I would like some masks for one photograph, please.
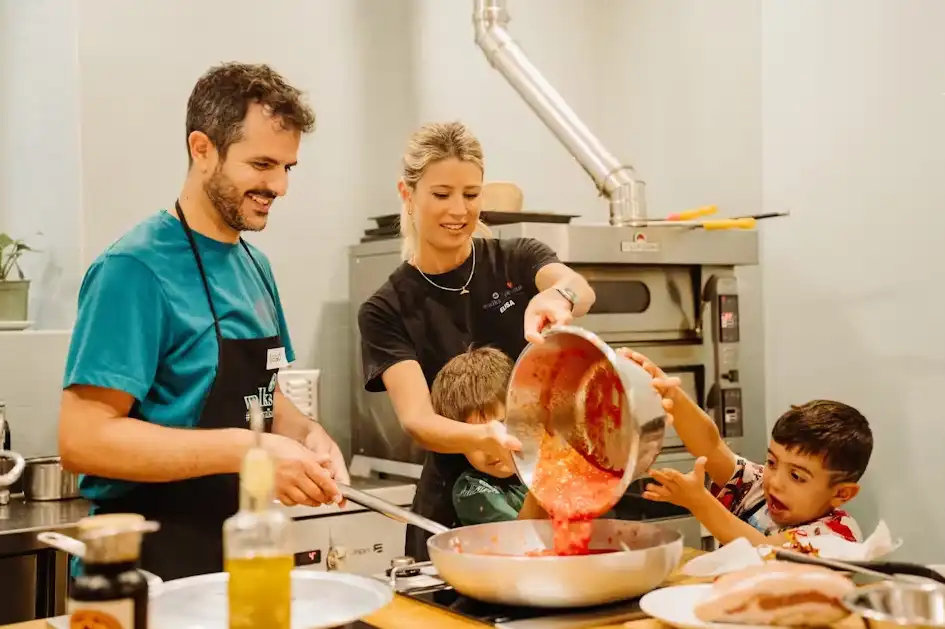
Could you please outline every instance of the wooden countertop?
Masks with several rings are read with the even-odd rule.
[[[378,629],[484,629],[485,625],[450,613],[402,596],[397,595],[389,605],[361,621]],[[666,629],[665,625],[659,621],[649,618],[622,623],[598,626],[592,629]],[[37,620],[18,624],[1,626],[0,629],[49,629],[45,620]],[[836,625],[834,629],[863,629],[864,623],[854,616]],[[670,576],[665,585],[676,585],[688,583],[697,583],[701,581],[681,575],[677,572]],[[684,550],[683,563],[703,552],[688,548]]]

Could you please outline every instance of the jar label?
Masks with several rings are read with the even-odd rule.
[[[134,621],[135,613],[135,602],[131,599],[123,599],[112,601],[76,601],[69,599],[67,603],[67,612],[70,618],[69,629],[136,629]]]

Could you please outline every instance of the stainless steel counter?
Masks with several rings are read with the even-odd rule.
[[[88,514],[89,503],[80,499],[66,501],[26,502],[21,494],[14,496],[8,505],[0,506],[0,624],[21,622],[63,613],[68,577],[68,555],[37,542],[36,534],[45,531],[56,531],[71,535],[79,520]]]
[[[80,499],[64,501],[34,502],[26,502],[21,495],[12,497],[10,504],[0,507],[0,556],[25,553],[40,549],[49,548],[36,540],[36,534],[43,531],[57,531],[69,534],[80,519],[88,515],[89,503]]]
[[[21,495],[14,495],[9,505],[0,506],[0,556],[23,553],[48,548],[36,540],[36,533],[54,530],[69,535],[80,519],[88,515],[90,503],[81,499],[45,502],[26,502]],[[365,510],[362,506],[349,503],[343,510],[336,505],[286,507],[280,505],[292,519],[304,519]],[[401,481],[354,477],[352,481],[352,487],[397,501],[390,492],[402,491],[405,483]],[[407,501],[412,500],[412,492]]]

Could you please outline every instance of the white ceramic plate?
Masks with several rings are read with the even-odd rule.
[[[325,629],[345,626],[373,613],[387,605],[393,598],[393,590],[380,580],[348,573],[293,570],[291,629]],[[165,582],[149,603],[150,627],[157,629],[226,629],[228,625],[227,593],[228,577],[227,573],[214,573]],[[69,629],[68,615],[48,620],[49,625],[55,629]]]
[[[648,615],[669,625],[682,629],[733,629],[734,625],[722,623],[708,623],[701,620],[696,616],[694,610],[697,604],[711,592],[712,584],[698,584],[667,587],[653,591],[645,595],[640,601],[641,610]],[[737,625],[737,629],[771,629],[767,626]]]
[[[6,321],[0,320],[0,331],[20,331],[25,330],[32,326],[34,322],[32,321]]]

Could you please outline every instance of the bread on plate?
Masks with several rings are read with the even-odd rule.
[[[856,587],[848,578],[827,568],[780,561],[771,561],[759,566],[754,566],[724,575],[715,581],[709,595],[697,605],[694,611],[697,617],[704,622],[801,627],[823,626],[838,622],[850,614],[840,601]]]

